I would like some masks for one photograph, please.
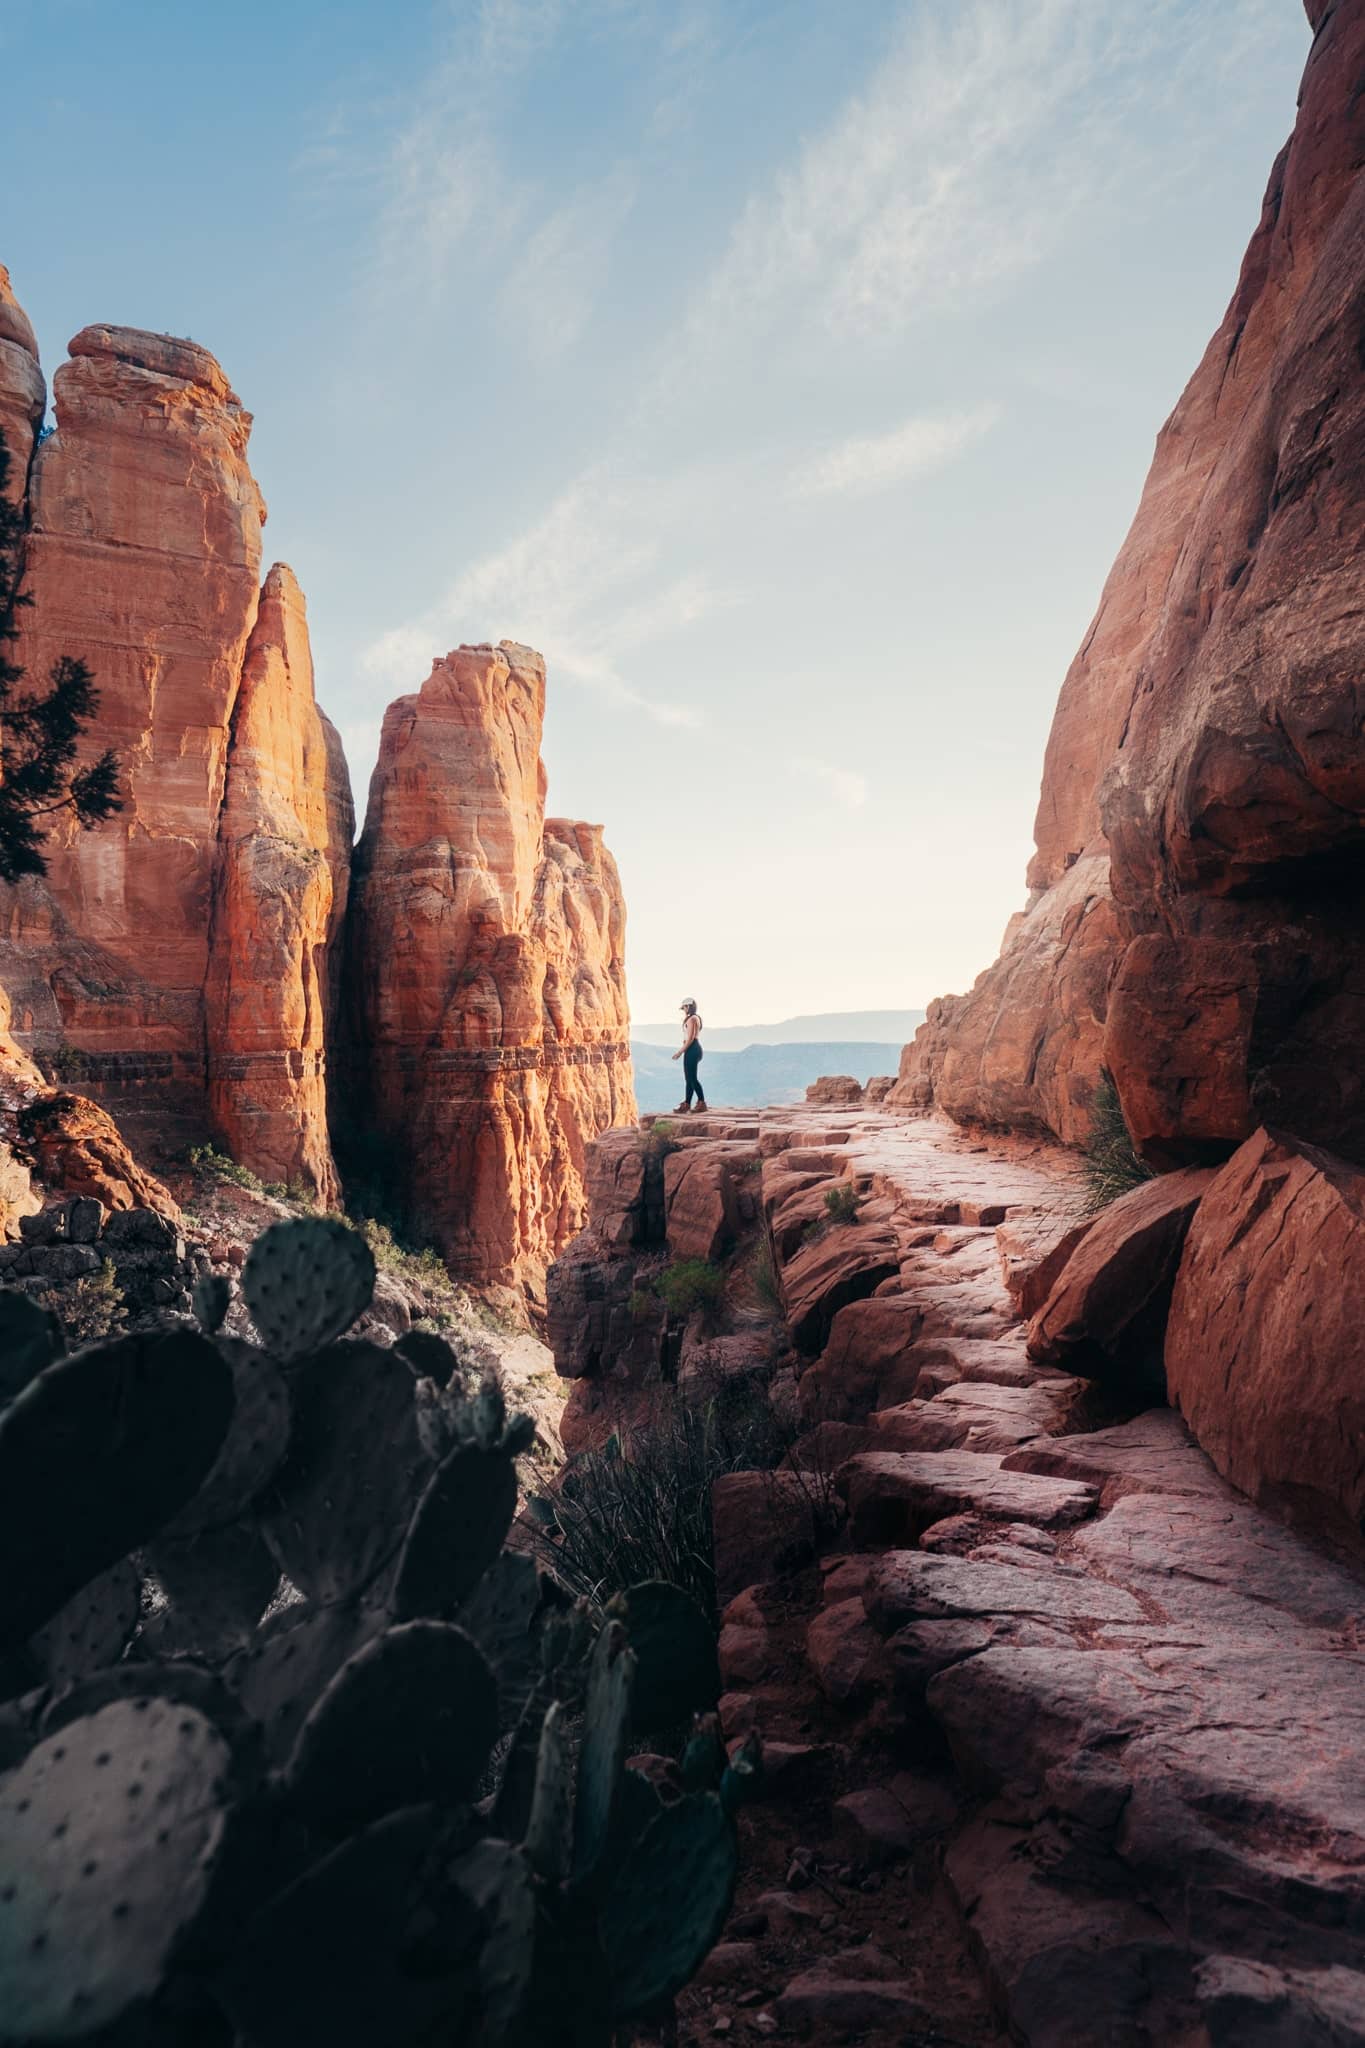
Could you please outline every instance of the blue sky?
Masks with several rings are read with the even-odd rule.
[[[98,319],[190,334],[216,352],[256,419],[251,458],[270,507],[266,558],[290,561],[307,592],[321,700],[344,730],[361,808],[384,706],[458,641],[514,636],[545,651],[551,683],[546,745],[551,811],[603,821],[626,882],[633,1005],[647,1021],[694,992],[716,1024],[838,1008],[912,1006],[971,982],[1021,898],[1044,741],[1057,690],[1134,507],[1155,434],[1223,311],[1274,154],[1289,131],[1309,31],[1293,0],[532,0],[188,6],[163,0],[10,0],[0,17],[9,163],[0,247],[52,371],[77,328]]]

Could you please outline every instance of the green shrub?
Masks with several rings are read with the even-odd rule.
[[[863,1199],[851,1182],[842,1182],[824,1192],[823,1205],[828,1219],[835,1224],[849,1224],[857,1222]]]
[[[40,1062],[52,1082],[72,1086],[91,1081],[95,1074],[94,1061],[89,1054],[63,1040],[48,1053],[39,1055]]]
[[[468,1306],[467,1298],[451,1277],[439,1252],[429,1245],[415,1250],[401,1244],[389,1226],[371,1217],[364,1217],[353,1222],[373,1253],[377,1268],[400,1283],[425,1296],[437,1317],[455,1315]]]
[[[127,1321],[125,1298],[117,1283],[116,1269],[106,1257],[97,1274],[84,1275],[68,1285],[46,1289],[38,1296],[39,1304],[56,1315],[73,1347],[99,1343],[122,1333]]]
[[[1081,1174],[1087,1194],[1086,1208],[1093,1213],[1155,1176],[1152,1168],[1139,1157],[1125,1121],[1116,1085],[1108,1072],[1104,1071],[1092,1095],[1089,1132],[1086,1139]]]
[[[699,1309],[712,1310],[718,1305],[724,1291],[724,1276],[720,1269],[704,1259],[674,1261],[660,1273],[654,1283],[655,1291],[664,1302],[670,1316],[683,1320]]]
[[[201,1145],[190,1147],[187,1156],[190,1166],[201,1173],[223,1182],[228,1182],[253,1193],[264,1194],[269,1192],[258,1176],[234,1159],[218,1150],[212,1143],[207,1142]]]
[[[669,1119],[661,1118],[656,1120],[650,1128],[641,1134],[641,1148],[647,1156],[659,1161],[680,1149],[675,1126]]]

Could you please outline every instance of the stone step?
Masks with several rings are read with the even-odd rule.
[[[938,1453],[867,1452],[853,1457],[838,1475],[838,1486],[847,1502],[855,1542],[862,1548],[905,1542],[946,1516],[969,1511],[993,1520],[1031,1523],[1044,1528],[1059,1528],[1081,1521],[1095,1510],[1100,1491],[1089,1483],[1004,1471],[999,1458],[952,1450]]]

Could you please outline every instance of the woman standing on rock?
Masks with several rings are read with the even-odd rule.
[[[704,1112],[707,1106],[698,1075],[699,1064],[703,1055],[700,1040],[702,1021],[694,999],[688,998],[681,1005],[683,1020],[683,1045],[672,1057],[683,1061],[685,1084],[685,1100],[679,1104],[677,1113],[687,1113],[693,1110],[693,1096],[695,1092],[697,1112]]]

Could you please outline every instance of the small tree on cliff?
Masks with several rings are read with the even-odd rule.
[[[20,691],[26,673],[5,652],[17,637],[19,612],[32,601],[22,589],[24,528],[21,508],[7,493],[13,458],[0,432],[0,880],[9,883],[47,870],[41,847],[44,829],[39,820],[64,810],[71,812],[83,830],[121,810],[116,756],[108,750],[87,768],[75,768],[80,735],[98,709],[99,697],[90,668],[80,659],[62,655],[51,665],[46,690]]]

